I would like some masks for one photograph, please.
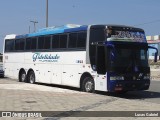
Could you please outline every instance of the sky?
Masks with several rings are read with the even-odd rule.
[[[49,27],[54,26],[58,26],[68,24],[77,24],[81,25],[98,24],[117,24],[133,26],[138,27],[144,29],[147,35],[160,35],[160,0],[49,0]],[[33,24],[29,21],[34,20],[39,21],[36,25],[36,29],[45,28],[46,22],[46,0],[0,0],[0,13],[1,17],[0,22],[0,53],[3,49],[3,42],[5,35],[12,34],[24,34],[29,33],[29,25],[32,33],[34,30]]]

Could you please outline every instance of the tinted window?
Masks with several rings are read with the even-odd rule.
[[[26,41],[26,50],[30,50],[31,48],[31,38],[27,38]]]
[[[50,49],[50,43],[51,37],[49,36],[41,36],[43,37],[39,37],[38,40],[38,49]]]
[[[32,44],[31,45],[31,49],[36,49],[37,42],[37,38],[31,38]]]
[[[86,37],[88,35],[84,32],[80,32],[82,33],[78,33],[77,46],[77,48],[85,48],[86,44]]]
[[[69,34],[69,40],[68,47],[71,48],[86,48],[86,41],[87,33],[85,32],[81,32],[77,33],[73,33]]]
[[[91,44],[99,41],[104,41],[105,40],[105,36],[104,31],[105,28],[92,28],[90,31],[90,36],[89,45],[89,49],[90,61],[92,65],[93,65],[97,64],[95,63],[96,59],[95,60],[96,54],[96,46]]]
[[[77,33],[72,33],[70,34],[69,35],[69,39],[68,48],[76,48],[77,37]]]
[[[38,40],[38,49],[44,49],[44,44],[45,42],[44,37],[39,37]]]
[[[90,32],[90,43],[95,42],[102,41],[106,40],[105,39],[104,29],[102,28],[100,29],[91,29]]]
[[[26,41],[26,50],[31,50],[36,49],[37,43],[37,38],[27,38]]]
[[[25,45],[25,41],[26,40],[22,39],[18,42],[21,42],[19,43],[20,47],[19,46],[20,50],[24,50]]]
[[[14,40],[6,40],[5,43],[5,51],[8,51],[6,52],[14,50]]]
[[[45,38],[44,49],[50,49],[51,43],[51,36],[45,36]]]
[[[67,35],[60,35],[60,48],[66,48],[67,46]]]
[[[59,43],[59,35],[54,35],[52,38],[52,48],[54,49],[55,48],[59,48],[60,44]]]
[[[18,39],[16,40],[15,41],[15,50],[24,50],[24,47],[25,43],[24,39]]]

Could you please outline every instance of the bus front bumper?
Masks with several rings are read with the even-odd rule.
[[[137,81],[139,80],[135,81],[136,80],[132,81],[130,80],[126,81],[122,80],[117,80],[111,81],[110,79],[108,86],[108,91],[113,92],[123,91],[127,91],[142,90],[148,90],[150,85],[150,80],[141,80]]]

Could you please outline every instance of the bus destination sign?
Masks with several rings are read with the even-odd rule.
[[[136,42],[146,42],[146,38],[144,32],[140,32],[136,31],[138,32],[132,31],[114,31],[114,34],[113,31],[107,40],[108,41],[121,41]]]

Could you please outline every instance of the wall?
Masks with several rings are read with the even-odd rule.
[[[160,61],[160,35],[157,35],[153,36],[146,36],[147,41],[150,47],[151,46],[156,47],[158,50],[158,58]],[[149,49],[149,59],[154,59],[155,50],[153,49]]]

